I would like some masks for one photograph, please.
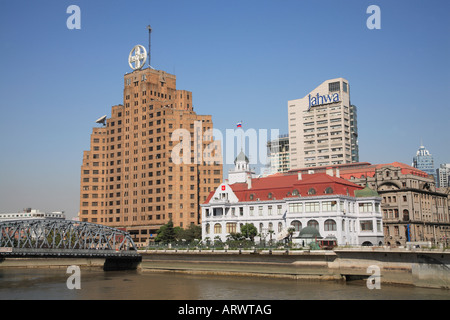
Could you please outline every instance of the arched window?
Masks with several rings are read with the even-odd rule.
[[[210,233],[210,225],[208,222],[205,227],[205,231],[207,235],[208,234]]]
[[[283,228],[283,226],[281,222],[279,222],[278,225],[278,232],[281,232]]]
[[[221,224],[217,223],[214,226],[214,234],[221,234],[222,232],[222,228]]]
[[[296,189],[295,188],[292,192],[293,197],[294,196],[298,196],[299,195],[299,191]]]
[[[324,230],[327,231],[335,231],[337,230],[336,226],[336,222],[335,221],[331,219],[327,219],[324,223]]]
[[[315,195],[316,194],[316,190],[314,188],[310,188],[308,192],[308,195]]]
[[[255,195],[254,194],[250,194],[250,200],[253,200]]]
[[[409,212],[406,208],[404,211],[403,209],[403,221],[409,221]]]
[[[307,224],[308,227],[313,227],[317,229],[318,231],[319,229],[319,223],[315,220],[309,220]]]
[[[327,194],[332,194],[334,192],[332,188],[330,187],[328,187],[326,188],[324,193]]]
[[[291,222],[291,226],[294,227],[296,232],[300,231],[302,227],[301,226],[301,222],[297,220],[295,220]]]
[[[271,192],[269,192],[268,195],[268,199],[272,199],[273,196]]]

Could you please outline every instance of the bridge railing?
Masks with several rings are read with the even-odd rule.
[[[54,252],[58,251],[63,252],[75,251],[79,252],[87,250],[96,252],[100,251],[107,252],[121,251],[120,252],[132,251],[136,252],[137,249],[130,235],[125,231],[101,225],[78,221],[54,219],[30,219],[28,220],[4,221],[0,222],[0,248],[13,248],[13,251],[20,252],[16,250],[35,250],[41,250],[49,252]]]
[[[135,256],[140,254],[137,251],[133,250],[124,251],[108,250],[76,249],[46,249],[24,248],[1,248],[4,249],[9,249],[7,250],[0,250],[0,254],[6,256],[31,256],[54,257],[112,257]]]

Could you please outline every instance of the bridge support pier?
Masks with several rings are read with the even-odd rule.
[[[105,262],[103,268],[104,271],[108,271],[129,270],[136,270],[140,264],[142,260],[142,256],[125,257],[127,256],[123,257],[109,257],[105,259]]]

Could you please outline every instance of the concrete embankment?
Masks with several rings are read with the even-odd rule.
[[[102,258],[88,257],[62,257],[58,258],[50,257],[0,257],[0,268],[67,268],[68,266],[75,265],[81,268],[98,268],[106,271],[113,270],[128,270],[137,269],[141,261],[140,257],[125,258],[115,257]]]
[[[18,267],[35,268],[44,267],[51,268],[66,267],[72,265],[91,268],[101,268],[105,270],[134,269],[138,268],[142,272],[173,272],[193,274],[276,277],[296,279],[348,281],[359,279],[375,278],[383,283],[409,285],[421,287],[440,288],[450,289],[450,251],[368,248],[366,249],[343,249],[331,251],[289,251],[219,250],[157,250],[139,251],[140,255],[139,259],[131,261],[123,260],[108,260],[104,258],[52,258],[48,257],[18,258],[0,258],[0,268],[13,268]]]
[[[230,250],[226,251],[196,250],[165,250],[143,251],[140,269],[144,272],[176,272],[197,274],[234,275],[276,277],[299,279],[334,280],[348,280],[372,278],[379,276],[381,283],[397,284],[450,289],[450,252],[426,250],[415,251],[371,248],[354,250],[350,249],[330,251],[247,251]]]

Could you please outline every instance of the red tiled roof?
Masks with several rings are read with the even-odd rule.
[[[293,169],[289,172],[307,172],[312,169],[315,172],[326,172],[327,169],[335,171],[339,168],[340,177],[346,179],[350,179],[352,175],[354,178],[368,177],[366,176],[373,177],[375,174],[375,170],[383,167],[390,166],[401,168],[401,174],[411,174],[424,177],[428,177],[428,174],[418,169],[403,163],[397,162],[390,163],[384,164],[371,164],[367,162],[361,162],[357,163],[343,164],[338,165],[326,166],[310,168],[305,168]]]
[[[428,177],[428,174],[418,169],[403,163],[397,162],[392,162],[394,163],[382,164],[371,165],[364,168],[358,168],[340,169],[340,176],[346,179],[350,179],[352,176],[356,178],[367,177],[367,176],[372,177],[375,175],[375,170],[388,166],[396,167],[401,169],[401,174],[411,174],[424,177]]]
[[[291,174],[273,175],[261,178],[255,178],[251,179],[251,188],[249,189],[247,183],[236,183],[229,185],[240,201],[262,201],[292,197],[298,197],[298,195],[292,195],[293,191],[297,190],[302,197],[311,196],[326,195],[325,190],[330,187],[333,191],[333,194],[337,194],[354,196],[354,191],[364,188],[347,180],[329,175],[325,173],[317,173],[315,174],[302,174],[300,181],[297,174]],[[205,203],[209,202],[215,191],[212,191],[209,195]],[[314,188],[316,192],[310,195],[308,193],[311,188]],[[271,197],[268,196],[270,192]]]

